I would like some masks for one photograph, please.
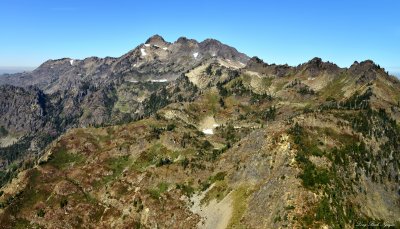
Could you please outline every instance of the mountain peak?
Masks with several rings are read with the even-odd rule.
[[[223,44],[219,41],[215,39],[209,38],[206,39],[200,43],[209,44],[217,45],[221,45]]]
[[[179,37],[176,42],[176,43],[183,44],[194,43],[198,43],[196,40],[187,38],[188,37],[181,36],[183,37]]]
[[[359,63],[356,61],[352,64],[348,70],[348,71],[356,77],[358,77],[358,78],[357,82],[366,83],[364,82],[369,82],[376,79],[379,75],[380,70],[381,70],[380,66],[376,64],[371,60],[366,60]]]
[[[262,67],[266,67],[269,65],[263,61],[263,60],[256,56],[252,57],[247,63],[247,67],[250,68],[256,68],[261,66]]]
[[[355,61],[350,67],[349,70],[353,72],[362,72],[367,71],[373,69],[378,69],[381,67],[377,65],[371,60],[364,60],[366,61],[359,62]]]
[[[311,77],[314,77],[318,75],[321,71],[325,71],[330,74],[337,74],[340,69],[336,64],[330,62],[326,62],[322,60],[322,59],[318,57],[314,57],[314,58],[305,63],[301,65],[300,64],[300,69],[302,69],[309,73]]]
[[[155,35],[154,35],[147,39],[145,43],[148,44],[158,45],[162,45],[167,43],[162,36],[161,36],[157,34]]]
[[[322,59],[318,57],[315,57],[309,61],[309,63],[320,64],[322,63]]]

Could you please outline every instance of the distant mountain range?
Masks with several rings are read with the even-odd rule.
[[[0,77],[2,77],[4,73],[5,74],[12,74],[17,73],[28,72],[34,70],[34,67],[0,67]]]
[[[115,58],[90,57],[82,60],[67,58],[47,61],[31,72],[11,74],[0,78],[0,228],[282,228],[352,228],[372,225],[400,227],[400,81],[371,60],[356,62],[346,69],[317,57],[297,66],[269,64],[257,57],[251,58],[231,47],[213,39],[198,41],[182,37],[171,43],[156,34],[123,56]]]

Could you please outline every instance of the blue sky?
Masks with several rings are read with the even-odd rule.
[[[36,66],[48,59],[55,59],[64,57],[83,58],[90,56],[120,56],[144,41],[153,34],[159,34],[169,41],[173,41],[182,36],[196,39],[200,41],[206,38],[214,38],[226,43],[251,56],[258,56],[268,63],[274,63],[296,65],[318,56],[327,61],[332,61],[343,67],[347,67],[357,60],[371,59],[392,72],[400,72],[400,1],[394,0],[337,0],[333,1],[313,0],[248,1],[220,0],[186,1],[180,0],[127,1],[117,0],[109,1],[67,0],[0,0],[0,66]]]

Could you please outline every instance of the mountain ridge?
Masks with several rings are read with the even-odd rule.
[[[230,58],[234,61],[246,63],[249,58],[232,47],[223,44],[215,40],[209,39],[199,42],[182,37],[173,43],[165,42],[163,38],[158,35],[154,35],[145,42],[150,41],[158,42],[171,47],[159,47],[155,44],[149,44],[143,43],[119,57],[107,57],[103,58],[95,57],[89,57],[82,60],[67,58],[46,61],[30,73],[23,73],[6,76],[0,79],[0,84],[12,84],[16,86],[31,86],[35,85],[49,93],[52,93],[64,87],[68,88],[74,86],[82,80],[81,78],[89,77],[89,80],[96,80],[102,82],[112,79],[114,75],[130,78],[133,80],[140,80],[141,73],[145,71],[148,76],[149,69],[146,69],[146,65],[159,65],[160,71],[156,74],[144,80],[156,79],[156,77],[164,77],[167,79],[175,79],[182,73],[205,59],[210,59],[213,55],[217,58]],[[163,71],[172,72],[163,76]]]
[[[360,225],[384,222],[392,227],[400,226],[400,191],[398,186],[400,166],[400,81],[370,60],[355,63],[346,69],[317,57],[297,66],[269,64],[257,57],[240,56],[237,50],[212,39],[199,42],[182,37],[173,43],[165,42],[162,37],[155,35],[120,58],[79,60],[64,59],[48,62],[35,72],[43,81],[38,80],[35,85],[23,87],[0,85],[0,129],[0,220],[3,228],[28,227],[61,228],[75,228],[81,226],[108,228],[350,228]],[[244,57],[246,64],[240,64]]]

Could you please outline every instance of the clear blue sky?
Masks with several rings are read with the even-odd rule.
[[[0,66],[37,66],[45,60],[65,57],[80,58],[91,56],[120,56],[144,41],[153,34],[159,34],[169,41],[174,41],[181,36],[202,40],[206,38],[214,38],[226,43],[251,56],[258,56],[268,63],[274,63],[296,65],[317,56],[325,60],[334,62],[343,67],[349,66],[356,60],[371,59],[391,71],[400,71],[400,0],[330,0],[302,0],[258,1],[212,0],[192,1],[174,0],[132,1],[112,0],[106,1],[68,0],[0,0]]]

